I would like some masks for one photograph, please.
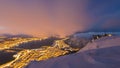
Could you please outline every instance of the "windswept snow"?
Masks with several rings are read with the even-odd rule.
[[[88,43],[85,47],[78,52],[74,54],[64,56],[60,57],[47,60],[43,61],[33,61],[25,68],[120,68],[120,37],[104,37],[106,38],[102,38],[93,42]]]

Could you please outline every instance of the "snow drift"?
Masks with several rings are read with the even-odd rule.
[[[47,60],[43,61],[33,61],[27,66],[25,67],[28,68],[120,68],[120,57],[119,59],[120,55],[120,37],[106,37],[99,39],[93,42],[88,43],[87,45],[78,52],[74,54],[64,56],[60,57]]]

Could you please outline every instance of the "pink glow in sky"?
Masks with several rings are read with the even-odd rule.
[[[58,34],[62,36],[64,36],[72,33],[76,31],[83,31],[89,28],[84,26],[89,26],[93,19],[86,10],[86,7],[87,1],[83,0],[64,0],[54,0],[56,1],[50,0],[52,1],[46,0],[13,0],[14,1],[6,0],[1,0],[0,3],[0,33],[4,33],[21,34],[27,34],[37,36],[47,35],[52,34]]]

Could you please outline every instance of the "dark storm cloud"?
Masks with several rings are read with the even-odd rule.
[[[111,32],[120,31],[120,26],[119,28],[120,24],[120,0],[91,0],[87,3],[89,3],[88,10],[92,16],[93,15],[96,19],[97,21],[93,23],[92,28],[87,31],[107,31]]]

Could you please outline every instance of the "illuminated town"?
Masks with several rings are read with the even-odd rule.
[[[0,0],[0,68],[120,68],[120,0]]]
[[[64,44],[64,40],[68,39],[67,38],[60,40],[56,40],[53,44],[52,46],[44,46],[40,48],[36,49],[22,49],[21,47],[21,51],[20,51],[16,54],[12,56],[15,58],[14,60],[2,65],[3,66],[0,66],[2,68],[22,68],[29,64],[31,61],[39,61],[48,59],[61,56],[63,55],[70,54],[72,52],[76,52],[80,49],[78,48],[72,48],[68,45],[65,43]],[[7,52],[12,52],[12,50],[14,51],[16,49],[16,50],[20,50],[20,48],[15,48],[17,46],[18,46],[23,43],[26,43],[34,41],[38,41],[38,40],[40,41],[45,39],[47,38],[40,39],[42,38],[12,38],[10,39],[6,41],[6,40],[2,42],[0,46],[6,45],[3,47],[2,47],[1,51],[4,50],[9,51]]]
[[[5,49],[11,48],[19,45],[23,43],[25,43],[33,41],[41,40],[41,38],[9,38],[11,39],[7,39],[4,41],[2,42],[1,40],[0,46],[0,50]]]

